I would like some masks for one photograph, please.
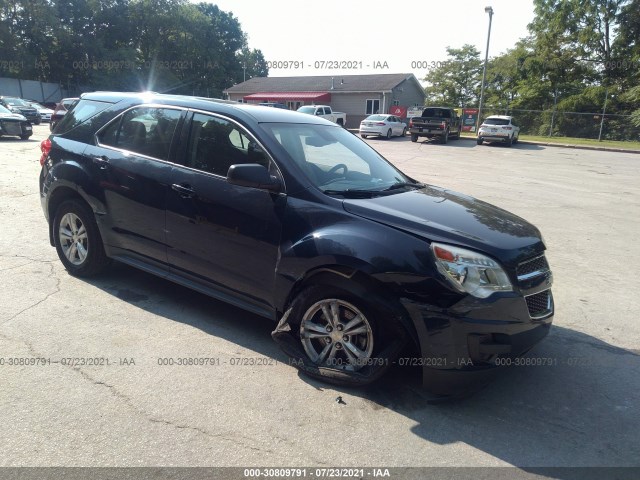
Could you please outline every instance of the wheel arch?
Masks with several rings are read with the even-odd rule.
[[[47,213],[49,220],[49,236],[50,244],[54,247],[53,228],[55,214],[58,208],[64,201],[71,200],[77,200],[85,204],[89,209],[93,210],[90,204],[76,189],[66,185],[60,185],[52,191],[49,197],[47,205]]]
[[[349,266],[336,264],[328,264],[316,267],[306,272],[304,276],[294,283],[287,296],[282,313],[287,311],[295,298],[305,289],[314,285],[322,285],[339,288],[366,300],[370,307],[387,312],[398,312],[397,318],[411,341],[418,347],[420,344],[417,332],[410,315],[403,304],[389,292],[389,288],[385,287],[384,283],[378,280],[363,270]]]

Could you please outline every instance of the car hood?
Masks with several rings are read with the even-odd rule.
[[[9,120],[26,121],[26,119],[23,115],[19,114],[9,113],[0,113],[0,120]]]
[[[514,266],[521,261],[540,253],[545,249],[539,230],[525,220],[500,208],[466,195],[434,186],[428,185],[421,189],[366,199],[344,199],[343,204],[344,209],[353,214],[423,237],[428,240],[460,245],[487,253],[505,264]]]

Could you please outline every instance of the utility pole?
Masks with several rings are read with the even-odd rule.
[[[485,7],[485,12],[489,14],[489,22],[486,47],[482,81],[481,88],[481,93],[480,97],[478,115],[476,128],[476,132],[478,131],[481,123],[482,110],[483,106],[484,96],[484,92],[486,79],[486,75],[488,59],[489,47],[492,22],[492,17],[494,12],[491,6]]]

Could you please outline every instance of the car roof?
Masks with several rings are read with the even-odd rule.
[[[128,99],[133,102],[179,106],[232,115],[238,117],[249,117],[260,123],[300,123],[329,125],[336,126],[327,120],[283,109],[275,109],[271,107],[252,104],[246,104],[228,100],[189,96],[160,94],[153,92],[94,92],[82,94],[81,99],[85,99],[115,103]]]

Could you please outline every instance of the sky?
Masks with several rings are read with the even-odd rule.
[[[466,43],[474,45],[484,58],[489,20],[489,16],[484,10],[485,6],[492,6],[494,11],[489,52],[490,57],[502,53],[528,34],[527,26],[533,19],[533,0],[469,0],[443,1],[440,8],[435,0],[384,1],[380,0],[324,0],[316,1],[290,0],[209,0],[225,12],[232,12],[247,35],[250,48],[260,49],[268,62],[277,62],[269,69],[269,76],[280,77],[285,76],[390,73],[413,73],[420,81],[440,61],[446,60],[446,46],[459,47]]]

